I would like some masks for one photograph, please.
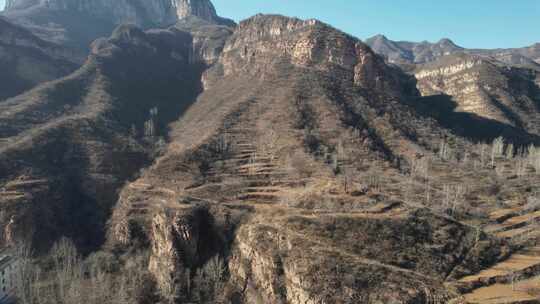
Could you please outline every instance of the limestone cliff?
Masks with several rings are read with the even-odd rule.
[[[143,28],[156,27],[166,27],[186,18],[195,17],[210,23],[228,26],[235,26],[233,21],[218,16],[212,3],[208,0],[154,0],[148,1],[138,0],[134,1],[128,0],[98,0],[92,1],[70,0],[13,0],[6,3],[6,10],[3,14],[11,20],[27,27],[43,39],[81,49],[87,49],[88,45],[95,39],[104,36],[108,36],[115,26],[125,23],[135,24]]]
[[[444,57],[437,61],[421,66],[414,72],[418,82],[418,87],[424,96],[443,94],[451,96],[457,105],[457,111],[471,113],[520,128],[532,133],[539,134],[540,130],[540,124],[538,112],[540,108],[540,88],[535,84],[538,72],[534,70],[508,67],[497,62],[483,57],[462,54]]]

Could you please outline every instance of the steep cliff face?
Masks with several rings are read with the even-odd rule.
[[[175,9],[176,16],[177,20],[181,20],[190,17],[197,17],[208,22],[223,25],[230,26],[234,26],[235,24],[232,20],[220,17],[217,15],[216,10],[214,6],[210,0],[172,0],[172,5]]]
[[[285,18],[278,16],[267,16],[259,15],[242,22],[238,27],[234,35],[225,47],[221,62],[223,66],[225,76],[242,71],[254,74],[264,72],[265,64],[274,63],[283,59],[289,59],[296,67],[307,67],[330,73],[338,69],[345,71],[353,84],[368,90],[386,90],[398,95],[409,89],[399,73],[386,65],[383,60],[364,44],[352,37],[333,29],[329,30],[328,26],[317,20],[304,20]]]
[[[234,26],[234,22],[217,16],[214,6],[209,0],[159,0],[145,1],[139,0],[135,1],[125,0],[112,1],[108,0],[85,1],[75,0],[14,0],[7,3],[5,15],[12,20],[27,27],[42,38],[82,49],[86,49],[92,40],[104,36],[108,36],[116,25],[127,23],[135,24],[144,28],[153,27],[165,27],[173,24],[180,20],[190,17],[196,17],[214,24],[222,24],[228,26]]]
[[[60,46],[42,40],[32,34],[24,28],[14,25],[0,17],[0,68],[2,72],[0,75],[0,100],[17,95],[31,88],[40,83],[62,77],[74,71],[83,60],[82,56],[76,52]]]
[[[538,115],[540,108],[540,91],[536,83],[537,71],[533,70],[507,67],[493,60],[471,55],[453,55],[444,57],[437,61],[417,68],[415,75],[418,80],[418,87],[424,96],[444,94],[452,97],[456,103],[458,111],[471,113],[517,127],[532,133],[539,134],[540,126]]]
[[[101,18],[112,18],[115,23],[134,23],[140,25],[145,25],[149,24],[158,25],[170,25],[178,20],[193,16],[197,17],[210,22],[219,23],[223,22],[231,24],[232,22],[218,16],[212,3],[208,0],[167,0],[135,1],[121,0],[117,1],[101,0],[94,1],[66,0],[9,0],[6,4],[5,10],[8,12],[40,7],[52,10],[65,10],[83,12]]]

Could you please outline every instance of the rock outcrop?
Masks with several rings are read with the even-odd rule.
[[[473,55],[462,54],[443,57],[439,60],[432,63],[419,66],[414,73],[418,81],[418,87],[424,96],[439,95],[448,95],[457,103],[457,111],[474,114],[520,128],[531,133],[540,134],[540,122],[538,113],[540,109],[540,87],[535,83],[539,73],[535,70],[513,67],[508,67],[496,61]]]
[[[234,26],[234,22],[218,16],[212,3],[208,0],[153,0],[149,1],[109,0],[84,1],[79,0],[12,0],[7,3],[4,15],[15,22],[27,27],[43,39],[85,50],[94,39],[108,35],[116,25],[127,23],[134,24],[144,28],[157,27],[166,27],[172,25],[178,21],[190,17],[196,17],[210,23],[228,26]]]

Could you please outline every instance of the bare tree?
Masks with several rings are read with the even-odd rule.
[[[14,250],[14,257],[16,260],[16,266],[15,283],[17,287],[16,292],[16,296],[21,304],[37,304],[39,297],[36,296],[36,291],[38,288],[38,281],[40,272],[34,263],[32,256],[31,246],[24,243],[18,243]]]
[[[442,160],[448,160],[449,158],[450,150],[448,145],[445,140],[441,141],[439,149],[439,158]]]
[[[537,174],[540,174],[540,148],[538,148],[533,145],[532,145],[528,147],[527,152],[527,158],[529,162],[529,163],[535,170]]]
[[[499,137],[495,139],[492,144],[491,155],[491,166],[494,167],[495,167],[495,160],[499,157],[503,156],[504,152],[504,138],[500,137]]]
[[[157,135],[156,128],[156,121],[158,113],[158,109],[159,108],[155,107],[149,110],[149,118],[144,124],[144,135],[150,139],[152,139]]]
[[[49,255],[52,257],[54,265],[54,272],[56,279],[58,298],[62,301],[66,300],[72,284],[74,280],[80,279],[79,275],[80,259],[77,249],[73,242],[69,239],[63,238],[54,244]]]
[[[215,256],[209,260],[202,268],[198,270],[195,282],[199,291],[199,295],[201,302],[206,303],[216,303],[216,301],[223,291],[225,279],[225,265],[222,259],[218,256]]]
[[[510,160],[510,159],[514,158],[514,145],[510,143],[511,144],[508,144],[505,150],[505,154],[506,158]]]
[[[457,208],[464,202],[464,198],[466,193],[466,188],[462,185],[443,185],[443,206],[444,210],[449,211],[452,216],[455,215]]]

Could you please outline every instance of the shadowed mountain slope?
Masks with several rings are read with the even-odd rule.
[[[92,46],[92,53],[84,66],[69,76],[43,85],[22,95],[9,99],[0,105],[0,179],[2,186],[3,223],[13,222],[14,235],[31,237],[40,245],[47,244],[57,236],[68,233],[80,242],[83,248],[90,248],[100,243],[103,226],[110,208],[116,199],[116,189],[152,159],[153,154],[159,151],[167,132],[167,123],[176,119],[194,99],[200,90],[200,75],[206,64],[193,58],[193,37],[188,33],[175,29],[144,32],[132,26],[121,26],[107,39],[99,39]]]
[[[42,40],[32,34],[27,30],[23,28],[12,24],[3,18],[0,19],[0,100],[17,95],[35,86],[40,83],[62,77],[72,72],[81,64],[83,60],[81,55],[66,48]]]

